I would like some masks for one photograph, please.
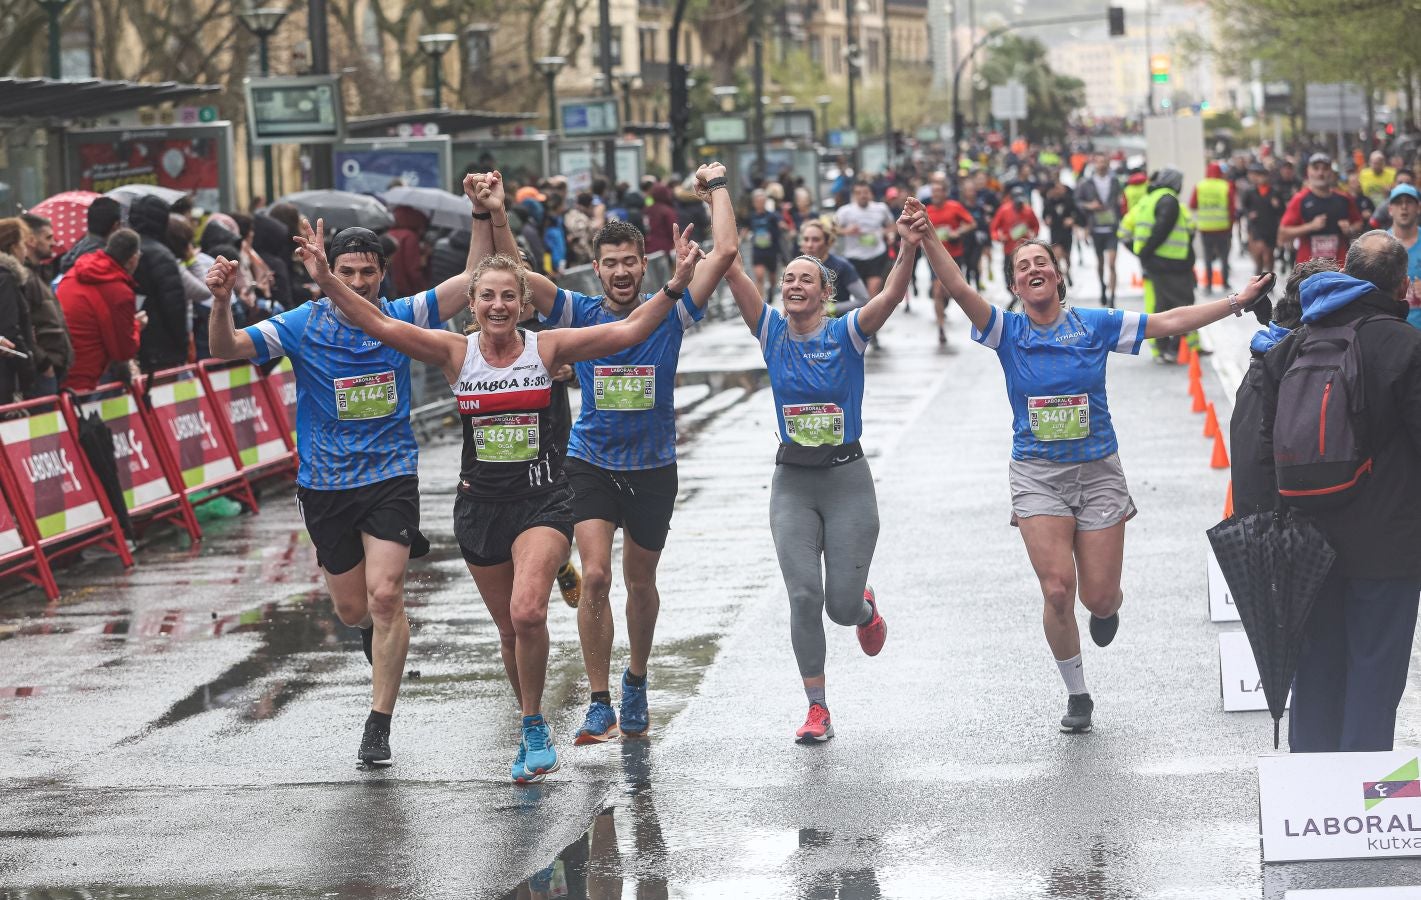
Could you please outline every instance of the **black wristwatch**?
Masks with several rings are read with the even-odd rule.
[[[662,291],[674,301],[679,301],[683,299],[685,293],[684,289],[675,289],[668,283],[663,285]]]

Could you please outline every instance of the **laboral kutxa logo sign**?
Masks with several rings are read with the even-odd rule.
[[[1265,757],[1259,759],[1259,794],[1265,861],[1305,860],[1405,856],[1421,856],[1421,755],[1414,750],[1393,752],[1309,754]]]

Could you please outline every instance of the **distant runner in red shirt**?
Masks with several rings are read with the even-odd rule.
[[[1010,201],[999,207],[991,222],[990,229],[990,238],[1003,243],[1004,283],[1010,286],[1013,282],[1013,273],[1010,261],[1015,250],[1022,242],[1037,237],[1041,224],[1026,199],[1025,191],[1020,186],[1012,189]],[[1012,298],[1013,309],[1017,300]]]
[[[926,215],[936,234],[954,261],[963,267],[965,250],[962,238],[975,229],[975,221],[970,211],[958,201],[949,198],[945,175],[937,174],[932,177],[930,202],[926,207]],[[938,279],[932,281],[932,293],[938,330],[939,346],[946,346],[945,313],[948,296],[945,285]]]
[[[1332,161],[1326,154],[1318,153],[1309,158],[1307,186],[1291,198],[1280,221],[1279,240],[1285,245],[1297,240],[1296,262],[1300,264],[1316,257],[1329,257],[1343,263],[1351,240],[1363,228],[1363,219],[1355,200],[1350,196],[1335,189],[1333,183]]]

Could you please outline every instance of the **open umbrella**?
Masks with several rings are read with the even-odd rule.
[[[450,193],[441,189],[399,186],[379,195],[388,207],[406,206],[424,213],[434,227],[467,231],[471,230],[472,204],[466,195]]]
[[[106,195],[117,199],[126,210],[136,198],[143,196],[155,196],[170,205],[177,200],[187,196],[186,192],[153,184],[139,183],[134,183],[117,187],[107,192]]]
[[[1229,518],[1206,532],[1228,586],[1255,657],[1266,701],[1274,722],[1274,747],[1279,746],[1279,724],[1296,669],[1307,622],[1315,601],[1336,557],[1322,532],[1304,515],[1288,508]]]
[[[328,236],[344,228],[355,226],[365,227],[374,231],[383,231],[394,225],[394,219],[389,210],[372,196],[337,190],[312,190],[287,194],[278,201],[292,204],[313,223],[319,218],[324,218]]]
[[[62,192],[44,200],[30,209],[30,213],[49,220],[53,228],[55,243],[54,252],[57,257],[76,244],[87,233],[87,211],[93,200],[101,195],[93,192],[76,190]]]

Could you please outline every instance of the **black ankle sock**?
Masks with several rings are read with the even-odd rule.
[[[627,682],[633,686],[640,687],[645,686],[646,680],[646,675],[638,676],[626,669],[624,676]]]
[[[388,731],[391,724],[392,715],[371,710],[367,719],[367,724],[373,723]]]
[[[599,703],[610,706],[610,691],[595,691],[591,693],[591,703]]]

